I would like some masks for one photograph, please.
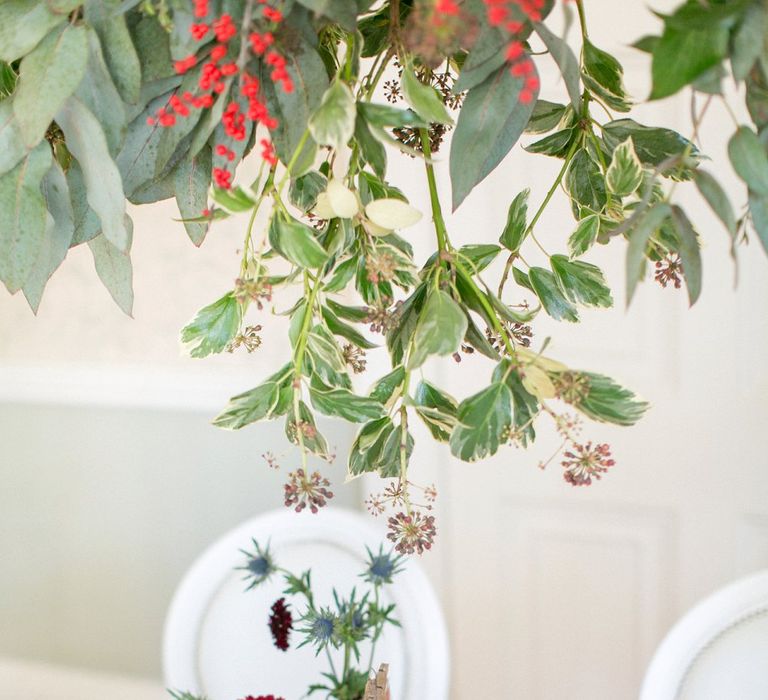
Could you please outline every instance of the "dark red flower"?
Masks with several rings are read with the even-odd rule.
[[[269,625],[275,646],[282,651],[287,651],[289,647],[289,635],[292,628],[293,620],[291,612],[285,602],[285,598],[280,598],[272,605],[269,620]]]

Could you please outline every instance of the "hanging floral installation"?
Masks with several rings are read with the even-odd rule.
[[[542,0],[45,0],[12,0],[0,6],[0,278],[11,294],[21,291],[36,312],[48,280],[75,245],[89,246],[97,273],[121,309],[130,314],[133,300],[130,251],[134,231],[125,206],[175,198],[189,239],[199,247],[218,220],[240,216],[244,235],[240,264],[222,284],[227,293],[201,310],[180,333],[193,358],[243,350],[258,355],[263,315],[276,311],[291,319],[282,368],[232,399],[213,423],[237,430],[261,421],[283,420],[287,439],[297,449],[284,490],[285,506],[314,514],[335,496],[322,464],[335,458],[317,424],[318,413],[359,424],[346,458],[350,478],[376,472],[386,482],[365,500],[374,516],[388,513],[389,538],[400,554],[422,553],[434,545],[436,489],[415,483],[409,470],[416,421],[463,462],[487,458],[507,446],[531,446],[541,423],[550,420],[563,441],[556,455],[539,466],[558,463],[568,484],[589,485],[616,467],[613,454],[591,422],[629,426],[641,419],[647,404],[596,368],[574,368],[549,355],[535,324],[541,316],[576,324],[583,308],[612,306],[615,299],[602,270],[588,260],[596,245],[624,248],[627,304],[647,276],[671,292],[684,287],[692,305],[702,290],[700,236],[676,196],[681,187],[695,188],[722,223],[734,260],[746,239],[755,237],[768,249],[768,159],[764,143],[768,112],[767,8],[761,0],[689,0],[661,19],[661,35],[640,38],[634,46],[650,56],[653,101],[691,89],[692,132],[685,136],[665,127],[635,121],[620,62],[589,38],[586,2]],[[519,157],[521,150],[560,162],[554,182],[510,194],[503,230],[478,232],[476,241],[456,247],[443,212],[457,209],[506,158]],[[734,123],[728,149],[730,164],[746,187],[735,209],[704,158],[698,130],[713,102],[729,106],[722,87],[727,78],[742,88],[751,124]],[[456,363],[469,354],[486,358],[486,383],[467,396],[453,397],[429,378],[424,363],[435,355]],[[567,197],[573,218],[563,239],[539,236],[541,215],[556,197]],[[388,165],[397,158],[426,180],[430,201],[419,201],[389,182]],[[434,224],[434,254],[416,260],[408,230],[425,216]],[[561,76],[559,102],[540,98],[540,66],[553,61]],[[360,385],[370,352],[387,352],[390,369]],[[451,193],[439,190],[433,166],[437,157],[449,163]],[[256,179],[244,182],[236,167],[251,154],[260,164]],[[276,634],[285,635],[285,609],[274,609]]]

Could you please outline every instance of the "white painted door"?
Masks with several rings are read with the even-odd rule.
[[[445,601],[453,645],[453,695],[455,699],[588,700],[627,700],[637,697],[643,672],[657,644],[675,619],[704,595],[736,577],[768,565],[768,418],[766,352],[768,345],[768,260],[756,239],[740,251],[739,285],[735,290],[726,232],[689,188],[678,187],[679,195],[690,207],[704,240],[705,283],[701,301],[690,311],[684,293],[645,282],[628,312],[619,292],[614,309],[585,314],[581,326],[558,325],[548,353],[572,366],[610,374],[654,404],[638,427],[625,429],[585,423],[583,438],[610,442],[618,465],[591,487],[575,488],[563,481],[558,459],[543,472],[537,466],[558,444],[554,432],[543,430],[537,443],[527,452],[509,447],[485,463],[461,464],[422,437],[414,461],[417,478],[436,481],[440,495],[440,544],[427,563]],[[532,185],[534,206],[553,180],[560,163],[517,152],[464,206],[450,222],[454,242],[492,241],[502,229],[505,204],[524,186]],[[625,61],[628,85],[637,97],[648,95],[647,59],[625,46],[659,26],[643,3],[588,0],[587,7],[593,41]],[[713,104],[702,134],[704,149],[714,160],[707,167],[724,180],[740,205],[741,191],[727,162],[724,143],[734,127],[720,104]],[[490,369],[481,358],[466,358],[459,372],[449,365],[431,365],[426,372],[463,397],[489,381]],[[665,125],[690,135],[689,100],[688,96],[638,108],[636,119],[646,124]],[[546,217],[538,235],[552,248],[563,245],[574,224],[563,202]],[[613,289],[622,290],[625,243],[616,243],[587,259],[611,265]],[[555,324],[537,320],[534,325],[538,343],[555,330]],[[676,2],[656,2],[653,9],[670,9]],[[554,73],[548,72],[541,81],[551,90]],[[447,169],[443,167],[441,182],[448,193]]]

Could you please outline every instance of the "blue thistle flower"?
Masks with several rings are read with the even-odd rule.
[[[378,553],[374,553],[367,546],[368,561],[366,570],[361,575],[367,582],[377,586],[392,583],[393,576],[402,571],[401,565],[404,559],[402,555],[393,555],[392,551],[385,553],[381,544]]]
[[[250,590],[268,580],[277,570],[270,553],[269,548],[269,544],[263,551],[256,539],[252,539],[253,544],[255,549],[255,553],[250,553],[244,550],[239,550],[246,556],[247,560],[246,565],[235,568],[247,572],[243,579],[252,581],[245,590]]]
[[[310,609],[301,619],[304,624],[300,631],[306,636],[300,647],[310,643],[314,645],[318,654],[329,645],[337,648],[338,642],[336,633],[338,621],[337,616],[328,608],[320,608],[318,611]]]

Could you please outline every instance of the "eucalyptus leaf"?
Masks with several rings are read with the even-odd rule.
[[[49,279],[66,257],[74,234],[74,216],[65,175],[58,163],[53,163],[41,182],[41,190],[45,199],[46,206],[53,219],[53,225],[46,225],[44,240],[39,250],[37,259],[30,273],[26,278],[22,290],[33,312],[37,313],[45,287]]]
[[[762,195],[768,195],[768,158],[764,147],[756,134],[749,127],[741,126],[730,139],[728,146],[728,151],[731,163],[739,177],[746,183],[750,190]]]
[[[21,136],[27,148],[32,148],[42,140],[55,115],[74,91],[84,76],[88,57],[88,41],[86,28],[82,26],[67,24],[48,35],[36,48],[21,61],[19,72],[19,81],[13,100],[14,111]]]
[[[105,60],[117,88],[122,98],[126,103],[133,104],[139,102],[142,79],[141,63],[123,14],[117,11],[121,0],[86,0],[84,8],[85,19],[94,27],[99,37]],[[145,76],[145,80],[149,83],[149,76]]]
[[[126,315],[131,316],[134,298],[133,287],[133,274],[132,265],[129,253],[130,241],[130,220],[126,215],[126,228],[129,232],[129,246],[123,251],[114,246],[102,233],[88,242],[94,261],[96,272],[115,302]]]
[[[23,144],[21,135],[13,109],[12,100],[0,100],[0,177],[8,172],[23,158],[27,151]]]
[[[68,148],[81,166],[87,190],[88,204],[100,218],[103,237],[120,251],[127,251],[130,245],[130,233],[126,226],[126,211],[121,176],[115,163],[110,156],[105,136],[96,118],[76,97],[70,97],[56,115],[56,120],[66,136]]]
[[[695,182],[700,192],[732,237],[736,236],[737,230],[736,218],[730,201],[727,195],[715,178],[710,174],[702,170],[697,170],[694,177]]]
[[[671,214],[671,209],[667,203],[656,203],[647,211],[633,228],[630,234],[626,262],[626,294],[627,306],[631,301],[637,284],[642,277],[647,246],[650,239],[653,234]]]
[[[562,75],[572,105],[578,113],[581,108],[581,97],[579,73],[579,64],[573,52],[566,42],[552,32],[543,23],[535,23],[534,28],[558,66]],[[589,69],[589,54],[587,50],[588,40],[585,44],[585,60]]]
[[[45,2],[38,0],[6,0],[0,3],[0,59],[10,63],[30,53],[51,30],[66,20],[65,16],[52,12]]]
[[[45,241],[47,227],[51,224],[40,185],[52,162],[51,151],[47,143],[41,143],[12,169],[0,178],[0,242],[0,278],[11,294],[21,289],[34,267]]]
[[[210,220],[196,222],[188,220],[202,215],[203,210],[207,208],[207,197],[210,184],[210,178],[212,158],[212,151],[210,147],[205,147],[193,158],[184,158],[174,172],[174,185],[176,201],[188,236],[193,243],[199,247],[203,242],[210,227]]]

